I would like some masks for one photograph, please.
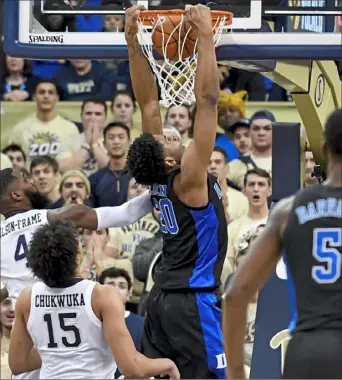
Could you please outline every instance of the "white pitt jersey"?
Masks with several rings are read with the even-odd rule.
[[[47,216],[48,210],[30,210],[30,211],[18,213],[1,222],[1,278],[4,281],[9,293],[15,303],[19,295],[24,288],[33,284],[35,281],[32,271],[26,266],[27,262],[26,257],[27,256],[29,243],[33,234],[39,226],[48,223]]]
[[[69,287],[63,288],[51,288],[40,282],[35,283],[32,288],[30,316],[27,323],[27,327],[34,344],[42,359],[42,364],[40,374],[40,379],[113,379],[117,368],[111,351],[104,337],[102,323],[95,314],[91,305],[92,292],[96,283],[88,280],[75,279]]]

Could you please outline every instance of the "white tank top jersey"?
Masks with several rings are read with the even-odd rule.
[[[88,280],[74,279],[68,288],[51,288],[40,282],[35,283],[32,288],[30,316],[27,323],[27,327],[33,342],[42,359],[42,364],[40,374],[40,379],[113,379],[117,368],[111,351],[104,337],[102,323],[95,314],[91,305],[92,292],[96,283]]]
[[[30,269],[26,267],[27,262],[26,258],[28,251],[29,243],[33,234],[39,226],[48,223],[47,216],[48,210],[30,210],[30,211],[18,213],[1,222],[1,265],[0,270],[2,282],[4,281],[14,305],[19,295],[24,288],[31,285],[36,281]]]

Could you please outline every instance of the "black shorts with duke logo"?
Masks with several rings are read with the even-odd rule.
[[[143,347],[143,353],[149,358],[169,358],[175,362],[181,374],[181,378],[190,379],[226,379],[226,362],[224,353],[221,323],[221,311],[218,306],[218,299],[215,293],[179,292],[164,291],[155,286],[151,290],[147,305],[147,313],[142,343]]]

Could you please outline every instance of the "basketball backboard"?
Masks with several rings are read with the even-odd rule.
[[[258,0],[216,0],[210,3],[210,7],[216,10],[228,10],[234,13],[234,22],[221,36],[217,49],[218,60],[265,60],[269,59],[292,60],[321,59],[326,60],[340,59],[342,55],[341,42],[341,33],[338,26],[338,16],[341,16],[341,0]],[[38,59],[58,59],[75,58],[104,59],[108,58],[121,59],[127,58],[126,42],[123,31],[109,32],[85,30],[81,32],[72,31],[67,22],[63,22],[64,28],[53,32],[50,19],[77,20],[84,19],[94,16],[98,18],[115,14],[124,17],[125,8],[134,3],[142,4],[148,9],[167,9],[184,8],[186,4],[194,4],[201,0],[122,0],[29,0],[23,1],[5,0],[5,50],[9,55]]]

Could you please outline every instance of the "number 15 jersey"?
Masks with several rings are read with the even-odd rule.
[[[60,288],[50,288],[42,282],[35,283],[32,288],[30,317],[27,322],[27,329],[42,360],[40,379],[113,379],[117,367],[110,349],[104,337],[102,323],[93,311],[91,303],[92,293],[96,282],[78,278],[71,281],[68,287]]]
[[[32,210],[25,212],[19,212],[11,216],[1,223],[1,278],[5,283],[10,296],[15,304],[16,300],[23,289],[27,286],[32,285],[35,281],[32,271],[27,266],[27,256],[29,243],[33,234],[39,226],[48,223],[47,216],[48,210]]]

